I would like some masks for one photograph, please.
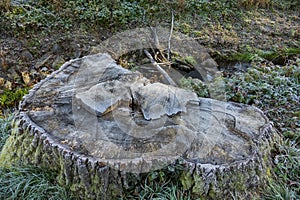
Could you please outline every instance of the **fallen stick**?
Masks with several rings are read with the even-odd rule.
[[[173,80],[164,69],[159,66],[157,62],[153,59],[152,55],[146,50],[144,50],[144,52],[148,58],[149,58],[151,62],[158,70],[164,77],[169,83],[169,84],[173,86],[177,86],[177,85]]]
[[[151,42],[152,48],[151,48],[153,52],[154,56],[154,59],[158,60],[161,60],[163,62],[169,61],[164,55],[162,48],[160,45],[158,37],[156,30],[156,28],[152,27],[150,27],[152,35],[152,39]],[[158,55],[159,55],[163,58],[159,59],[159,58]],[[155,51],[158,50],[158,52]]]
[[[168,42],[168,46],[167,57],[168,61],[170,61],[170,57],[171,47],[171,41],[173,29],[174,23],[174,13],[172,9],[171,25],[169,37]]]

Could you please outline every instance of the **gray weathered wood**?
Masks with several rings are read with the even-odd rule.
[[[270,158],[271,150],[277,138],[276,132],[272,129],[272,125],[259,109],[246,105],[219,101],[211,99],[199,98],[193,92],[161,83],[151,83],[138,72],[131,72],[117,65],[111,57],[105,54],[98,54],[66,62],[60,69],[35,86],[25,98],[20,105],[18,117],[15,122],[15,127],[0,156],[0,162],[2,166],[8,166],[15,162],[29,163],[53,169],[59,173],[59,183],[67,185],[83,199],[109,199],[120,197],[123,191],[132,180],[126,180],[131,174],[135,174],[134,183],[138,183],[143,174],[162,169],[171,163],[175,163],[179,159],[184,168],[180,180],[185,189],[190,190],[195,198],[203,197],[220,199],[229,197],[233,193],[249,198],[266,180],[270,166]]]

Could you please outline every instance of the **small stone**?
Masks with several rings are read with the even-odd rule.
[[[77,58],[81,57],[82,53],[83,52],[79,49],[77,49],[74,54],[74,57]]]
[[[59,67],[65,63],[64,57],[63,59],[63,56],[57,56],[55,60],[54,60],[52,64],[52,68],[57,70],[57,69],[61,68]]]
[[[44,67],[40,70],[43,72],[44,72],[48,71],[48,68],[46,67]]]
[[[7,77],[11,79],[15,79],[19,78],[19,76],[15,68],[17,67],[11,67],[8,71],[7,76],[9,76]]]
[[[55,53],[61,53],[62,51],[62,49],[60,45],[58,44],[54,44],[54,46],[52,48],[52,52]]]
[[[34,58],[32,54],[27,50],[26,50],[22,52],[21,55],[22,59],[26,61],[32,61]]]

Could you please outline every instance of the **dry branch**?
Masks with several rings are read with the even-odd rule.
[[[170,85],[177,86],[177,85],[173,80],[164,69],[159,66],[158,64],[153,58],[150,53],[146,50],[144,50],[144,52],[148,58],[149,58],[151,62],[164,77],[170,84]]]
[[[171,25],[169,37],[168,41],[168,45],[167,58],[169,62],[170,60],[171,46],[171,41],[173,29],[174,23],[174,13],[172,9]]]

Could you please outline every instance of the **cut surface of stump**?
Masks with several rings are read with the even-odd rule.
[[[117,65],[113,59],[107,54],[97,54],[79,59],[73,60],[65,64],[57,71],[34,87],[21,103],[18,118],[15,123],[14,132],[7,142],[1,154],[0,159],[1,163],[11,163],[18,162],[29,163],[53,169],[59,172],[59,180],[61,184],[66,184],[83,198],[96,199],[100,197],[110,199],[120,196],[124,187],[128,174],[135,174],[136,181],[140,175],[165,168],[169,164],[176,163],[179,159],[184,167],[180,181],[185,188],[192,191],[195,198],[209,196],[215,198],[230,196],[232,190],[247,196],[264,182],[270,163],[270,152],[276,136],[269,121],[259,109],[241,104],[220,101],[206,98],[198,98],[194,92],[176,87],[159,83],[151,83],[138,72],[132,72]]]

